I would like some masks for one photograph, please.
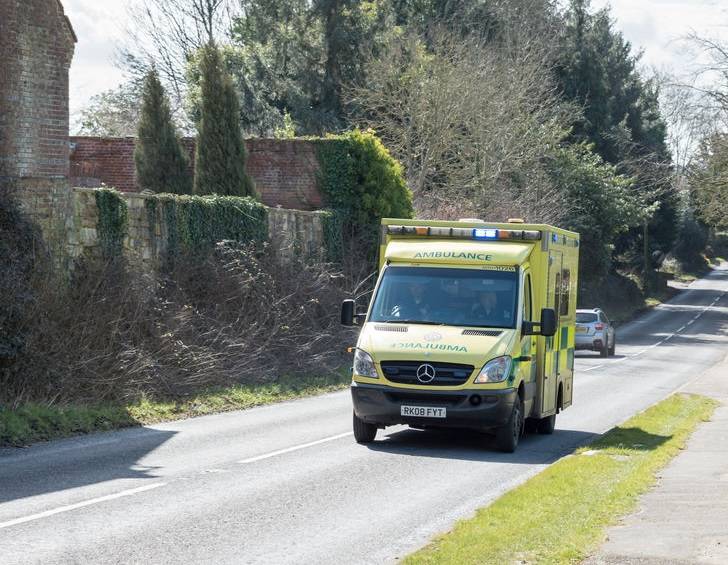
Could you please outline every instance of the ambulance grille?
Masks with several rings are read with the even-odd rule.
[[[493,330],[483,330],[467,329],[462,332],[462,335],[474,336],[497,337],[501,335],[503,331]]]
[[[376,325],[375,328],[377,331],[381,331],[396,332],[404,333],[408,332],[408,326],[400,325]]]
[[[387,379],[392,382],[403,384],[437,386],[456,386],[461,385],[468,381],[472,374],[474,369],[472,365],[428,361],[381,361],[381,367],[382,371]],[[424,383],[418,379],[417,374],[418,370],[424,363],[433,367],[435,371],[435,378],[430,382]]]

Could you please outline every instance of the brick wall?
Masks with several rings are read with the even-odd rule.
[[[68,102],[69,81],[68,74],[75,46],[76,38],[59,0],[0,0],[0,190],[14,190],[29,213],[39,224],[52,251],[56,251],[63,246],[65,232],[71,219],[73,202],[68,180],[69,166],[68,126],[69,119]]]
[[[263,203],[268,206],[302,210],[316,210],[323,206],[322,198],[317,186],[318,164],[314,143],[305,140],[250,139],[245,141],[248,153],[247,170],[254,181]],[[71,137],[71,182],[74,186],[85,187],[99,186],[101,183],[125,192],[139,192],[139,187],[136,182],[133,156],[135,139],[129,138]],[[185,138],[183,142],[190,155],[190,163],[194,161],[194,138]],[[194,174],[191,164],[190,175]]]
[[[68,93],[69,85],[68,72],[74,50],[75,36],[58,0],[0,0],[0,21],[2,25],[0,36],[0,120],[0,156],[4,176],[44,178],[67,177],[69,169],[68,156]]]

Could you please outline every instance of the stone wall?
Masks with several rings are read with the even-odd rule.
[[[32,218],[40,225],[49,248],[58,262],[63,262],[62,252],[67,232],[71,227],[73,200],[68,181],[69,167],[68,125],[69,121],[68,100],[69,82],[68,73],[75,47],[76,37],[59,0],[0,0],[0,190],[17,192],[21,203]]]
[[[319,168],[314,142],[306,140],[248,139],[246,145],[248,154],[247,171],[254,181],[263,203],[267,206],[301,210],[316,210],[323,208],[323,200],[319,191],[317,179]],[[89,187],[104,185],[115,188],[123,192],[137,192],[141,189],[137,184],[133,157],[135,138],[110,138],[78,136],[70,138],[72,150],[70,164],[72,186]],[[190,175],[194,174],[193,168],[195,145],[195,138],[184,138],[183,143],[190,156]]]
[[[147,211],[145,201],[153,196],[136,193],[122,193],[128,207],[128,232],[124,242],[124,255],[133,264],[155,271],[164,259],[167,248],[167,237],[168,231],[165,219],[159,208],[153,218]],[[268,230],[273,252],[284,258],[289,258],[297,254],[304,254],[315,257],[322,257],[324,247],[322,213],[278,208],[268,208]],[[68,243],[68,255],[74,259],[83,258],[97,259],[101,257],[101,250],[98,229],[99,212],[97,207],[94,188],[74,188],[74,200],[73,229],[69,232]]]

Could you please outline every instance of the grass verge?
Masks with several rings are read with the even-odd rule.
[[[717,403],[709,398],[691,395],[674,395],[608,432],[590,445],[563,459],[478,512],[474,518],[459,522],[454,529],[404,560],[407,565],[435,563],[439,564],[574,563],[584,559],[602,540],[605,529],[634,508],[639,496],[655,483],[657,472],[683,448],[689,436],[700,422],[709,419]]]
[[[144,398],[134,403],[122,405],[58,405],[26,404],[14,409],[0,407],[0,447],[16,447],[63,437],[155,423],[241,409],[330,392],[344,388],[350,383],[348,370],[335,375],[320,377],[284,377],[273,383],[250,385],[238,385],[204,391],[191,397],[177,400],[160,400]]]

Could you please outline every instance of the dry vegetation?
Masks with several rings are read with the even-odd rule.
[[[37,254],[33,255],[34,233],[27,224],[21,231],[22,215],[5,222],[12,205],[7,200],[0,204],[3,214],[3,263],[10,257],[13,270],[3,270],[0,302],[3,330],[4,361],[0,369],[0,399],[16,407],[31,400],[48,403],[133,401],[141,397],[179,398],[210,387],[274,382],[282,375],[325,375],[345,364],[345,349],[354,339],[339,327],[339,304],[344,295],[343,277],[324,266],[295,261],[282,263],[264,249],[223,241],[207,256],[180,258],[159,277],[137,272],[120,262],[100,266],[78,265],[68,285],[48,277]],[[4,237],[15,225],[15,246]],[[11,338],[17,346],[12,350],[5,344]]]

